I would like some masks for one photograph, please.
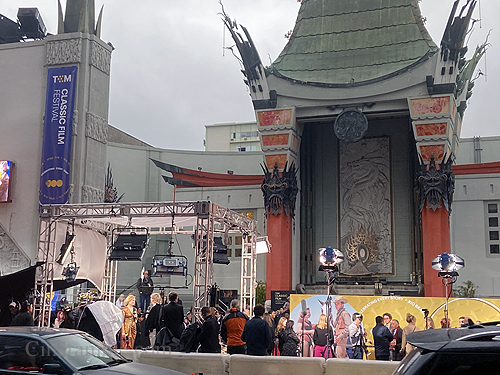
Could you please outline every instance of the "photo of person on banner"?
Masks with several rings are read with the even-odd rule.
[[[347,343],[349,335],[349,327],[351,323],[351,314],[346,310],[344,305],[348,303],[348,300],[341,296],[335,296],[334,301],[334,305],[337,312],[333,327],[334,329],[334,334],[335,354],[336,358],[348,358],[347,353]]]

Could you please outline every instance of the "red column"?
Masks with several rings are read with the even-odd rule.
[[[433,259],[444,252],[451,253],[450,237],[449,214],[441,201],[441,208],[437,208],[435,211],[431,208],[427,208],[428,203],[426,200],[422,213],[422,226],[423,248],[423,263],[424,289],[426,297],[445,297],[445,288],[440,277],[438,277],[438,271],[434,270],[431,264]]]
[[[292,219],[284,213],[282,213],[276,216],[268,212],[267,215],[267,233],[268,239],[271,245],[271,252],[267,254],[266,263],[266,298],[271,299],[271,290],[292,290]]]

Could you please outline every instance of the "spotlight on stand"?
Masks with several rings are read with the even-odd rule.
[[[79,269],[80,267],[77,266],[76,262],[72,262],[67,265],[67,266],[63,268],[62,274],[67,282],[76,281],[76,277]]]
[[[258,237],[256,240],[256,254],[266,254],[271,252],[271,246],[273,246],[269,243],[267,235],[263,237]]]
[[[320,259],[321,264],[319,268],[320,271],[338,271],[338,265],[345,259],[341,251],[337,249],[333,249],[332,247],[328,246],[328,247],[319,249]]]
[[[68,232],[67,231],[64,244],[60,247],[60,252],[56,260],[55,259],[56,263],[63,264],[65,261],[67,257],[70,252],[71,248],[74,244],[75,239],[75,235]]]
[[[449,329],[449,323],[448,304],[451,291],[449,288],[452,284],[456,282],[459,275],[457,271],[465,266],[465,262],[464,259],[457,255],[444,252],[437,257],[432,261],[432,268],[438,271],[438,276],[442,278],[442,281],[445,286],[445,294],[446,300],[444,314],[445,312],[445,320]]]
[[[319,268],[320,271],[325,271],[327,279],[327,298],[325,303],[326,305],[327,327],[327,332],[326,359],[328,359],[331,353],[335,352],[334,343],[334,338],[331,333],[330,325],[333,321],[331,307],[332,298],[331,297],[331,291],[334,287],[335,280],[339,270],[338,265],[345,259],[341,251],[328,246],[328,247],[319,249],[319,259],[321,264]]]
[[[223,264],[227,265],[231,262],[230,261],[227,256],[227,246],[224,245],[221,237],[214,237],[213,241],[213,263],[216,264]]]
[[[441,277],[455,277],[459,276],[457,271],[465,266],[465,262],[464,259],[457,255],[453,254],[449,254],[445,252],[441,254],[432,261],[432,268],[439,271],[438,276]]]

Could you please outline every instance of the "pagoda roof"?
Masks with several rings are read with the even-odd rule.
[[[386,79],[402,73],[425,61],[439,50],[425,28],[417,0],[302,0],[295,27],[287,44],[279,56],[268,69],[269,73],[281,78],[312,85],[338,87],[364,85]]]

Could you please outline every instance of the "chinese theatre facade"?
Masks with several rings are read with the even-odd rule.
[[[428,296],[444,296],[444,289],[436,271],[431,268],[432,259],[444,252],[451,252],[449,221],[454,184],[451,168],[455,158],[467,99],[471,93],[471,76],[486,47],[481,45],[470,60],[466,60],[464,40],[476,1],[471,1],[457,14],[458,0],[454,5],[439,48],[425,29],[417,0],[389,0],[335,1],[303,0],[289,41],[277,59],[268,67],[264,67],[248,31],[243,26],[239,31],[225,13],[224,20],[237,46],[244,64],[245,81],[249,87],[256,115],[264,158],[266,177],[262,186],[267,213],[266,231],[273,250],[267,256],[266,275],[268,290],[293,290],[296,284],[304,284],[308,291],[325,282],[325,273],[319,270],[318,249],[328,246],[339,248],[345,254],[337,284],[339,292],[349,292],[349,286],[355,285],[358,293],[372,294],[387,283],[387,290],[424,294]]]

